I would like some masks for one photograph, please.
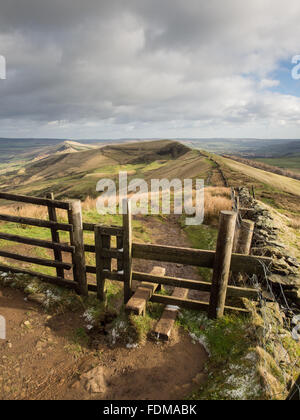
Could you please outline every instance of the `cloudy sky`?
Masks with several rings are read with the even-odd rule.
[[[293,57],[300,54],[300,0],[184,0],[0,0],[0,52],[7,60],[7,79],[0,81],[0,137],[114,138],[127,137],[217,137],[300,138],[300,81],[292,77]]]

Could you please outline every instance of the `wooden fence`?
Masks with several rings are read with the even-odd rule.
[[[54,260],[26,256],[16,253],[0,250],[0,256],[7,258],[39,265],[51,267],[55,267],[57,275],[56,277],[33,271],[0,264],[0,270],[28,274],[33,276],[37,276],[42,280],[65,287],[72,288],[82,295],[87,295],[87,286],[85,269],[85,265],[82,222],[81,207],[81,201],[75,200],[66,202],[62,201],[54,200],[52,194],[47,198],[42,198],[30,197],[0,192],[0,199],[5,200],[42,206],[46,206],[48,209],[49,220],[45,220],[4,214],[0,214],[0,221],[10,222],[24,225],[35,226],[50,229],[52,240],[50,241],[21,236],[0,232],[0,239],[45,248],[52,249],[54,254]],[[68,217],[68,223],[59,223],[57,220],[56,209],[66,210]],[[69,233],[70,239],[70,244],[60,244],[59,231],[65,231]],[[63,262],[62,256],[62,252],[67,252],[72,254],[72,263]],[[73,270],[73,281],[64,278],[64,270]]]
[[[132,239],[132,218],[130,201],[126,201],[126,212],[123,216],[123,226],[104,226],[99,224],[83,223],[81,209],[81,204],[79,200],[65,202],[54,200],[52,194],[47,199],[0,193],[0,199],[2,199],[47,206],[49,221],[0,214],[0,221],[8,221],[51,229],[52,241],[33,239],[0,232],[0,239],[8,240],[53,249],[54,253],[54,260],[49,260],[31,257],[26,257],[0,250],[0,256],[56,268],[57,273],[56,277],[17,268],[0,265],[0,270],[24,273],[40,277],[44,281],[75,289],[80,294],[87,295],[88,290],[96,292],[100,300],[105,301],[105,280],[111,280],[123,282],[124,286],[124,303],[127,303],[133,294],[132,280],[195,290],[210,292],[210,303],[152,293],[151,301],[167,305],[173,305],[196,310],[206,310],[211,318],[222,317],[225,309],[240,311],[245,311],[244,309],[226,306],[226,296],[254,298],[258,295],[254,289],[227,285],[231,273],[263,274],[266,266],[270,266],[272,260],[268,258],[233,253],[235,238],[237,234],[236,228],[237,212],[221,211],[219,231],[216,250],[214,251],[135,243]],[[213,271],[211,283],[201,281],[153,275],[146,273],[133,271],[131,262],[134,258],[211,268]],[[68,213],[68,223],[57,223],[56,209],[65,209]],[[95,232],[95,245],[84,244],[83,231]],[[85,252],[95,253],[96,259],[96,266],[90,266],[85,263]],[[60,244],[59,230],[70,232],[70,244]],[[72,256],[72,264],[63,262],[62,257],[62,252],[70,252]],[[73,270],[74,281],[64,279],[64,270]],[[96,284],[88,284],[86,273],[96,274]],[[117,260],[117,270],[112,270],[112,258]],[[116,247],[112,248],[112,237],[116,237]]]

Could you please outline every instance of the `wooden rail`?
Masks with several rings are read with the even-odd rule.
[[[194,249],[156,245],[132,243],[132,248],[133,258],[137,258],[149,260],[169,262],[209,268],[213,268],[215,259],[215,251],[210,251]],[[263,257],[251,256],[236,254],[232,254],[230,270],[234,272],[240,272],[256,274],[262,274],[264,271],[263,264],[267,266],[271,264],[272,260],[271,258]]]
[[[20,243],[31,245],[44,248],[53,249],[58,249],[64,252],[74,253],[75,247],[67,244],[58,243],[45,240],[38,239],[27,237],[20,236],[11,234],[5,233],[0,232],[0,239]]]
[[[206,292],[211,292],[212,283],[204,282],[203,281],[186,279],[164,276],[157,276],[141,272],[137,272],[133,271],[133,280],[139,281],[143,281],[151,283],[158,283],[164,285],[201,291]],[[250,288],[232,286],[228,286],[227,291],[227,296],[238,297],[257,298],[257,290]]]
[[[12,216],[5,214],[0,214],[0,221],[10,222],[17,223],[24,225],[28,225],[46,228],[55,228],[58,230],[67,231],[72,232],[73,228],[72,224],[60,223],[57,222],[38,219],[25,217],[16,216]]]
[[[26,256],[1,250],[0,251],[0,257],[3,257],[31,263],[44,266],[53,267],[59,267],[68,270],[69,270],[74,266],[71,264],[62,262],[39,258]]]
[[[21,195],[12,194],[10,193],[0,192],[0,199],[4,199],[10,201],[20,202],[37,205],[63,209],[68,210],[70,209],[70,205],[69,202],[60,201],[52,199],[44,198],[33,197]]]
[[[48,214],[49,220],[45,220],[4,214],[0,214],[0,221],[33,226],[50,229],[52,241],[26,237],[0,232],[0,239],[45,248],[52,249],[54,254],[54,260],[32,257],[6,251],[0,249],[0,256],[8,259],[12,259],[38,265],[52,267],[56,269],[56,277],[33,271],[4,265],[0,265],[0,269],[8,270],[17,273],[23,273],[38,277],[42,280],[58,285],[72,288],[82,295],[87,295],[88,289],[86,277],[86,271],[84,254],[83,233],[81,202],[78,200],[72,200],[67,202],[55,200],[52,193],[48,194],[47,198],[30,197],[21,195],[0,192],[0,199],[44,206],[48,207]],[[62,209],[67,211],[68,223],[58,223],[57,218],[56,209]],[[59,231],[65,231],[70,233],[70,245],[60,243]],[[73,268],[73,281],[64,279],[64,270],[69,270]],[[72,263],[64,262],[62,252],[67,252],[71,253],[72,259]]]

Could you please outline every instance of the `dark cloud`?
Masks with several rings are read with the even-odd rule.
[[[55,0],[44,2],[36,0],[3,0],[1,4],[0,27],[0,54],[5,55],[8,64],[7,81],[0,81],[0,136],[24,130],[32,135],[58,136],[62,133],[75,137],[127,136],[127,132],[144,136],[176,135],[183,136],[222,135],[230,133],[259,134],[262,127],[270,126],[278,134],[278,125],[288,131],[288,137],[298,130],[300,102],[297,97],[274,93],[271,88],[277,84],[270,76],[281,60],[290,60],[291,56],[298,53],[300,5],[297,0],[292,0],[287,4],[280,0],[255,0],[246,3],[239,0],[211,1],[151,0]]]

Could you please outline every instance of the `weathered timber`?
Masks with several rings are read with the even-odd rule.
[[[236,232],[236,236],[234,242],[234,252],[239,254],[248,255],[250,254],[253,237],[255,225],[255,222],[248,220],[242,220]],[[237,283],[237,284],[242,282],[245,276],[241,273],[232,273],[230,280],[230,282]]]
[[[145,315],[145,311],[147,302],[151,297],[159,285],[155,283],[150,283],[143,281],[138,287],[133,295],[126,304],[125,309],[128,314],[133,313],[137,315]],[[160,276],[158,277],[164,276],[165,272],[165,268],[156,266],[152,269],[151,274],[155,276]]]
[[[102,233],[107,235],[114,236],[123,236],[123,229],[122,227],[114,226],[107,226],[99,225],[102,229]],[[96,224],[90,223],[83,223],[83,230],[88,231],[94,232],[94,231]]]
[[[49,220],[57,223],[57,219],[56,208],[48,205],[48,212]],[[56,243],[60,243],[60,238],[59,233],[55,227],[51,227],[51,233],[52,241]],[[54,259],[58,261],[63,261],[61,250],[58,248],[54,248],[53,253],[54,251]],[[64,278],[64,270],[60,267],[56,267],[57,277],[59,277]],[[47,199],[54,200],[54,194],[52,193],[47,194]]]
[[[177,247],[145,244],[132,243],[132,254],[133,258],[139,258],[141,259],[176,263],[181,264],[212,268],[214,267],[215,251],[211,251]],[[264,273],[263,265],[270,266],[272,262],[272,259],[267,257],[251,256],[236,254],[232,254],[230,270],[234,272],[243,272],[253,274],[260,274]]]
[[[12,216],[5,214],[0,214],[0,221],[19,223],[19,224],[28,225],[47,228],[55,228],[58,230],[67,231],[72,232],[73,228],[72,224],[60,223],[49,221],[38,219],[30,218],[26,217]]]
[[[75,246],[75,250],[72,256],[73,266],[73,273],[74,279],[77,284],[77,289],[78,293],[84,296],[88,296],[88,291],[86,273],[86,269],[84,247],[83,230],[82,215],[81,200],[70,201],[70,209],[68,212],[68,217],[69,223],[74,227],[70,233],[70,237],[71,245]]]
[[[94,266],[86,265],[86,273],[96,274],[96,267]]]
[[[180,288],[184,288],[206,292],[210,292],[211,290],[212,284],[210,283],[197,280],[193,280],[163,276],[157,276],[152,274],[137,272],[133,271],[133,280],[139,281],[143,281],[176,287]],[[255,289],[242,287],[228,286],[227,292],[228,296],[236,297],[257,298],[257,292]]]
[[[5,233],[0,232],[0,239],[20,243],[36,246],[49,249],[58,249],[64,252],[68,252],[73,253],[75,248],[73,246],[61,243],[55,243],[50,241],[37,239],[16,235]]]
[[[68,210],[70,209],[69,202],[60,201],[52,199],[45,198],[33,197],[21,195],[12,194],[3,192],[0,192],[0,199],[4,199],[10,201],[14,201],[26,203],[33,204],[50,207],[63,209]]]
[[[255,222],[248,220],[242,220],[240,225],[239,232],[237,240],[236,249],[236,253],[245,255],[249,255],[251,248],[252,241],[254,232]]]
[[[123,210],[125,210],[123,217],[123,227],[124,231],[123,233],[124,237],[123,248],[123,260],[124,282],[124,302],[126,305],[133,293],[132,290],[132,223],[131,204],[131,200],[123,199]]]
[[[118,259],[123,258],[123,251],[118,250],[117,248],[113,248],[109,249],[105,247],[106,248],[103,248],[101,252],[102,252],[102,256],[105,258],[116,258]],[[110,237],[110,235],[106,235],[104,236]]]
[[[123,249],[124,239],[123,235],[121,236],[117,236],[116,240],[117,244],[117,248],[120,253],[118,257],[117,258],[117,271],[122,272],[124,267],[123,260]]]
[[[209,311],[208,313],[210,318],[219,318],[223,317],[228,283],[229,278],[235,230],[237,216],[236,212],[222,211],[220,215],[219,231],[218,236],[212,281],[212,285],[210,297]]]
[[[106,274],[105,270],[109,272],[111,271],[111,258],[103,255],[103,250],[104,248],[108,250],[111,244],[111,239],[110,235],[103,234],[102,227],[101,225],[95,225],[95,236],[96,258],[96,268],[97,290],[97,296],[100,301],[105,301],[105,286]]]
[[[96,249],[94,245],[89,245],[85,244],[84,246],[84,250],[85,252],[94,253],[96,252]]]
[[[36,272],[29,270],[13,267],[6,266],[1,264],[0,267],[0,271],[6,272],[17,273],[28,275],[34,277],[36,277],[48,283],[53,284],[71,289],[75,289],[77,284],[73,281],[60,278]]]
[[[189,309],[194,310],[207,311],[209,307],[209,305],[207,302],[203,302],[195,300],[187,299],[182,299],[170,296],[159,295],[157,294],[153,294],[153,295],[150,300],[150,301],[163,304],[166,305],[173,305],[178,306],[181,308]],[[245,309],[241,308],[237,308],[229,306],[225,306],[225,311],[235,311],[243,313],[247,313],[249,312]]]
[[[62,262],[39,258],[26,256],[13,253],[1,250],[0,251],[0,256],[6,258],[12,259],[20,261],[27,262],[39,265],[51,267],[59,267],[68,270],[69,270],[74,266],[71,264]]]
[[[169,339],[174,325],[179,312],[179,307],[167,305],[164,310],[160,319],[157,323],[151,334],[155,339],[159,340],[168,341]],[[172,297],[177,298],[186,299],[188,294],[188,290],[186,289],[176,287],[172,293]]]

